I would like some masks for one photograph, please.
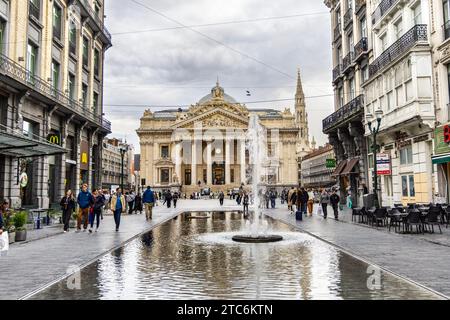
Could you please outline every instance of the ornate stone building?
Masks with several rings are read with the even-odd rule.
[[[309,152],[308,127],[304,97],[299,73],[295,114],[287,108],[283,111],[268,109],[249,109],[225,93],[218,83],[209,94],[186,110],[181,109],[153,112],[146,110],[141,120],[141,125],[137,132],[140,138],[141,152],[140,177],[157,190],[166,189],[179,189],[188,194],[206,187],[216,191],[221,190],[226,191],[248,183],[247,169],[251,166],[245,140],[251,114],[257,114],[267,133],[266,143],[268,159],[264,164],[264,180],[266,184],[279,189],[298,185],[298,152]]]
[[[323,120],[323,132],[328,135],[330,144],[333,146],[338,166],[333,174],[338,179],[341,192],[341,198],[345,201],[347,188],[351,188],[355,204],[362,200],[362,185],[366,183],[367,167],[367,150],[364,125],[364,102],[365,98],[363,93],[362,84],[367,80],[369,69],[368,63],[372,44],[367,30],[371,23],[370,15],[367,11],[366,1],[355,0],[325,0],[325,5],[330,9],[332,25],[332,38],[333,65],[332,78],[335,96],[335,112]]]

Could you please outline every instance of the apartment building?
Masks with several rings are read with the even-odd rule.
[[[372,23],[368,30],[373,39],[373,55],[370,60],[369,77],[363,84],[365,95],[366,136],[370,137],[369,123],[375,125],[380,120],[380,125],[378,137],[379,153],[390,162],[391,169],[381,173],[380,181],[382,205],[389,206],[395,203],[428,203],[433,201],[433,168],[432,164],[433,146],[433,134],[436,119],[435,112],[436,106],[433,96],[433,78],[432,43],[429,36],[434,32],[433,24],[430,20],[431,3],[426,0],[382,0],[368,3]],[[367,161],[371,164],[370,173],[373,169],[373,155],[369,153]],[[369,174],[369,181],[373,176]]]
[[[134,149],[132,145],[115,138],[105,138],[103,141],[103,170],[102,189],[113,189],[122,184],[122,153],[123,155],[123,177],[124,189],[129,189],[133,187],[134,177]]]
[[[101,185],[102,140],[111,131],[111,123],[105,119],[103,112],[103,64],[105,52],[111,45],[111,36],[104,25],[104,0],[22,0],[18,1],[0,0],[0,189],[0,198],[9,200],[13,207],[32,207],[47,208],[53,203],[57,203],[67,189],[78,192],[80,184]]]
[[[301,169],[302,177],[302,185],[307,188],[314,188],[318,189],[325,188],[329,188],[335,186],[336,182],[336,178],[332,176],[335,169],[336,161],[333,146],[327,143],[326,145],[314,150],[302,158]]]
[[[371,23],[370,17],[367,13],[367,6],[365,1],[344,0],[326,0],[325,5],[329,8],[331,13],[333,64],[332,79],[335,96],[335,112],[323,120],[323,132],[328,135],[330,143],[333,147],[336,156],[337,166],[333,174],[338,180],[341,192],[341,198],[345,199],[349,190],[352,194],[354,204],[362,203],[363,187],[367,179],[367,149],[364,125],[363,126],[365,97],[363,92],[362,85],[368,78],[369,69],[368,64],[372,46],[369,30]]]

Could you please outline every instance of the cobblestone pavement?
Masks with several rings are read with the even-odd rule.
[[[289,224],[299,229],[339,247],[350,253],[388,270],[450,297],[450,248],[444,245],[436,244],[431,242],[423,236],[397,234],[393,232],[389,233],[385,230],[368,227],[351,223],[351,214],[348,210],[340,215],[341,221],[335,221],[333,217],[325,220],[320,216],[305,217],[301,222],[295,221],[295,215],[288,212],[282,207],[274,210],[264,210],[266,215]]]
[[[234,201],[225,200],[225,206],[220,210],[217,200],[180,200],[177,209],[168,209],[160,205],[154,209],[154,220],[146,223],[144,215],[123,215],[120,233],[114,232],[114,223],[112,215],[105,215],[99,233],[77,233],[59,234],[39,240],[12,246],[7,256],[0,258],[0,299],[17,299],[65,276],[69,267],[83,267],[113,249],[118,247],[160,224],[173,218],[183,211],[212,210],[232,211],[239,209]],[[322,239],[368,261],[444,294],[450,297],[450,248],[430,242],[428,236],[402,235],[351,223],[351,212],[341,214],[341,221],[337,222],[332,219],[325,220],[316,215],[301,222],[295,221],[295,217],[286,210],[286,206],[279,205],[276,210],[265,210],[264,213],[276,219],[280,220]],[[448,240],[448,230],[439,238]]]
[[[115,232],[114,218],[110,215],[106,215],[101,223],[99,232],[90,234],[86,232],[76,233],[72,231],[66,234],[61,234],[22,244],[16,244],[10,248],[7,256],[0,257],[0,299],[18,299],[38,289],[47,284],[65,276],[70,268],[77,267],[83,267],[107,252],[124,244],[142,233],[149,231],[157,225],[173,218],[183,211],[202,210],[219,210],[218,200],[201,201],[179,200],[177,209],[160,206],[154,208],[153,221],[147,223],[144,215],[123,215],[121,223],[120,232]],[[227,200],[221,210],[228,211],[240,209],[234,206],[235,202]]]

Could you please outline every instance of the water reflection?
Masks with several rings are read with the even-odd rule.
[[[405,298],[416,299],[437,298],[431,294],[417,287],[386,274],[382,274],[382,290],[370,290],[367,286],[367,264],[343,253],[334,248],[308,235],[296,232],[286,225],[268,218],[267,223],[270,229],[286,238],[283,242],[271,244],[238,244],[231,240],[232,235],[246,227],[246,221],[240,213],[208,213],[199,212],[181,216],[176,220],[171,220],[122,248],[107,255],[82,271],[82,290],[69,290],[63,281],[36,295],[34,299],[394,299]],[[209,216],[207,219],[192,219],[193,216]]]

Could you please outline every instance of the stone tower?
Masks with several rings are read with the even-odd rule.
[[[306,109],[305,98],[302,86],[300,71],[300,68],[298,71],[297,85],[295,99],[295,111],[296,123],[299,129],[299,134],[297,144],[297,156],[302,157],[310,152],[311,150],[309,138],[308,115]]]

